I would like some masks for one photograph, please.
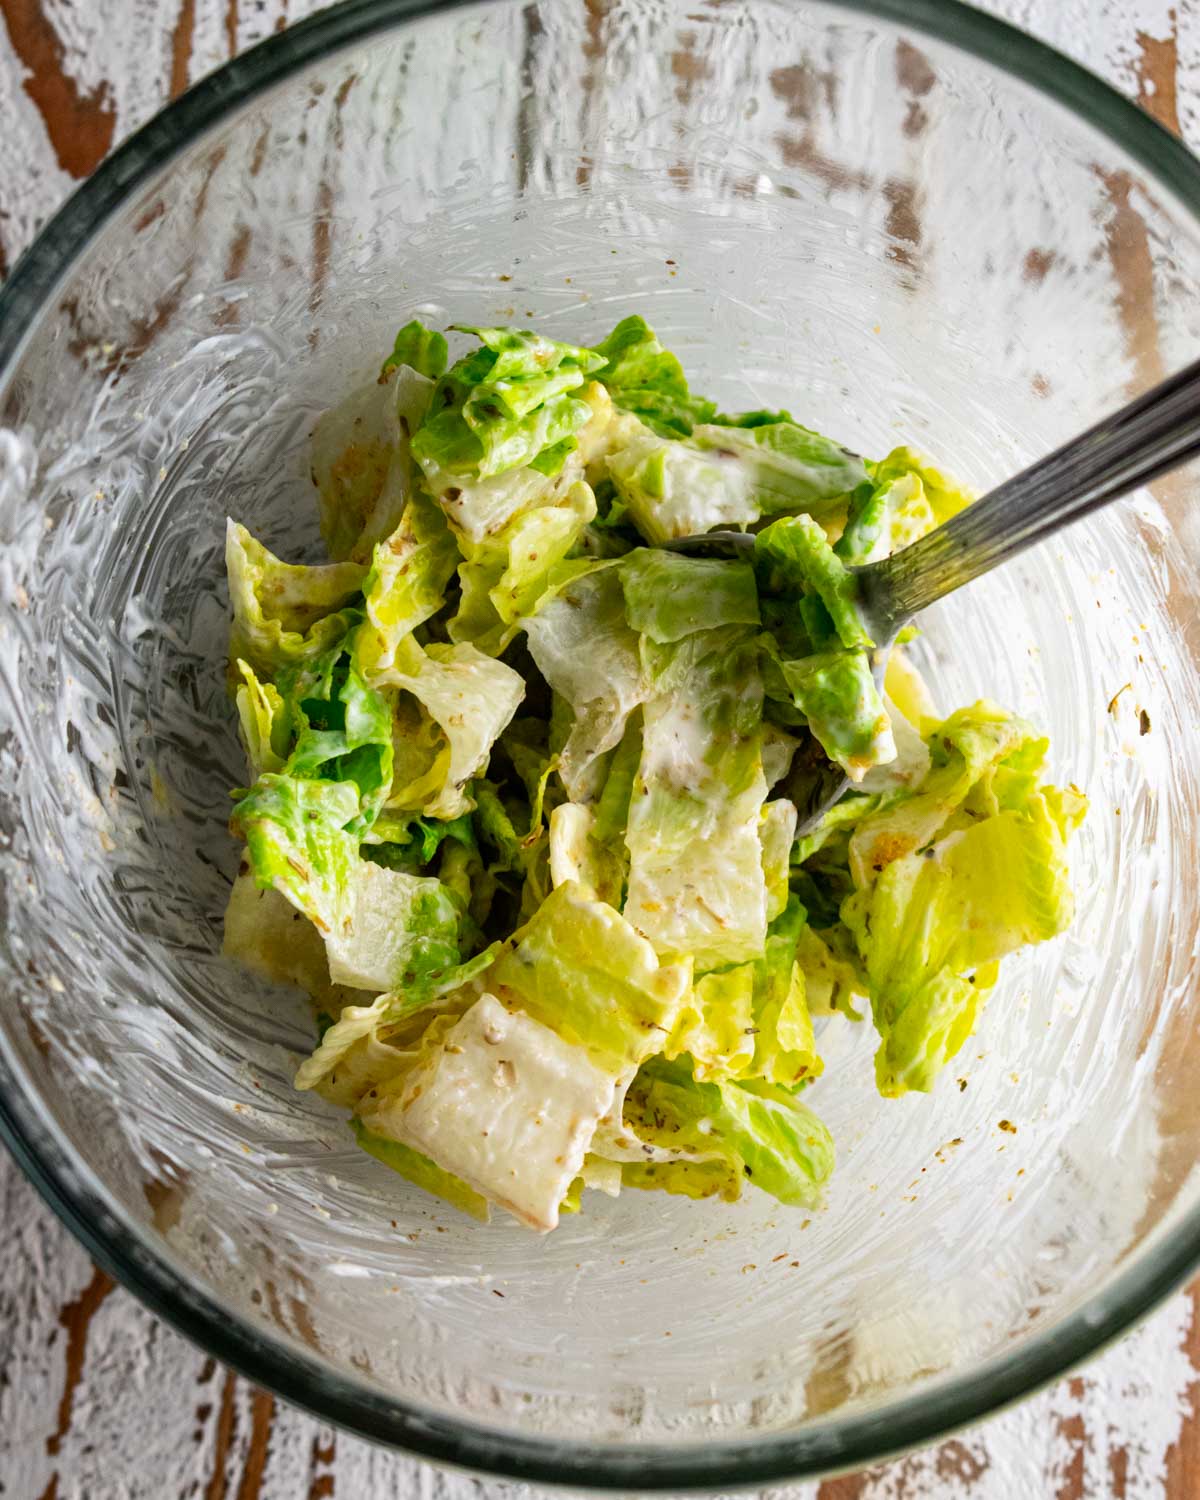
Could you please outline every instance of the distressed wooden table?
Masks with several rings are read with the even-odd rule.
[[[313,1500],[435,1495],[450,1500],[514,1489],[446,1474],[335,1432],[236,1377],[169,1330],[96,1268],[0,1153],[0,1494],[7,1500],[175,1500]],[[314,0],[0,0],[0,277],[71,188],[166,100],[225,59],[320,7]],[[1112,1497],[1116,1500],[1200,1500],[1200,1286],[1174,1296],[1151,1320],[1080,1373],[1008,1412],[939,1446],[871,1471],[788,1490],[789,1500],[929,1500]],[[986,0],[986,4],[1105,76],[1200,150],[1200,0]]]

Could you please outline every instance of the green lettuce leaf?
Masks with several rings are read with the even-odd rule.
[[[848,565],[858,566],[879,560],[903,549],[935,528],[938,523],[927,498],[919,474],[908,472],[893,478],[861,484],[851,497],[846,525],[833,551]]]
[[[766,516],[802,510],[816,515],[831,511],[868,476],[863,461],[824,437],[787,421],[747,427],[699,425],[687,441],[662,436],[644,425],[606,455],[606,470],[638,531],[653,544],[719,527],[744,527]]]
[[[639,533],[649,542],[656,545],[673,538],[703,533],[718,526],[745,527],[759,518],[761,512],[755,498],[750,471],[735,458],[700,450],[691,443],[664,438],[644,426],[606,456],[606,470]]]
[[[805,970],[796,960],[799,939],[806,926],[806,912],[795,896],[790,897],[784,911],[770,925],[763,956],[753,964],[754,1052],[745,1072],[751,1076],[790,1088],[815,1078],[824,1069],[816,1047],[807,995]]]
[[[409,439],[424,420],[433,388],[432,382],[414,368],[388,363],[379,380],[359,388],[317,420],[311,442],[311,474],[317,489],[322,535],[332,557],[368,564],[374,546],[392,533],[414,491],[416,477]]]
[[[332,1023],[325,1028],[313,1053],[301,1063],[293,1083],[298,1090],[313,1090],[337,1106],[354,1110],[367,1105],[371,1095],[408,1076],[423,1057],[429,1055],[476,997],[473,987],[463,994],[444,997],[431,1009],[424,995],[410,1000],[394,994],[381,994],[370,1003],[345,1005]]]
[[[661,345],[653,331],[640,316],[630,316],[621,321],[595,349],[607,362],[596,373],[619,407],[634,414],[660,436],[689,436],[695,424],[711,421],[715,410],[714,403],[692,395],[679,360]]]
[[[1013,756],[1020,756],[1039,770],[1047,747],[1027,723],[985,699],[950,716],[930,736],[931,770],[919,786],[891,794],[870,805],[860,803],[847,848],[847,862],[856,887],[865,887],[895,859],[928,847],[942,834],[976,788],[979,812],[992,811],[987,799],[998,768]],[[842,814],[843,826],[852,813],[853,807]]]
[[[692,439],[700,449],[737,461],[745,470],[762,515],[789,510],[802,510],[814,515],[827,511],[868,477],[863,459],[832,440],[788,419],[736,426],[712,425],[697,427]]]
[[[615,1076],[630,1075],[639,1062],[659,1049],[671,1028],[689,985],[688,966],[661,963],[651,946],[608,903],[587,899],[579,888],[570,883],[558,886],[492,966],[487,987],[506,1004],[520,1007],[566,1040],[585,1049],[596,1065]]]
[[[359,816],[348,828],[364,835],[387,800],[392,783],[394,757],[392,715],[388,699],[365,680],[355,663],[355,636],[350,636],[326,655],[281,676],[279,684],[289,704],[296,740],[283,770],[288,777],[319,778],[358,785],[360,796]]]
[[[852,650],[870,648],[873,644],[861,615],[855,578],[830,546],[823,529],[810,515],[780,518],[755,536],[755,564],[765,592],[797,598],[814,594],[825,607],[842,647]]]
[[[869,769],[892,762],[897,754],[890,720],[872,676],[868,656],[862,651],[833,651],[806,656],[793,660],[778,660],[778,667],[794,705],[803,714],[809,728],[829,759],[840,765],[853,782],[861,782]]]
[[[358,667],[368,676],[392,665],[398,645],[441,608],[448,585],[460,558],[456,541],[438,507],[419,491],[412,498],[391,536],[374,548],[371,566],[363,582],[365,611],[369,628],[360,632],[355,643]]]
[[[227,524],[226,560],[233,619],[230,636],[230,662],[245,660],[261,678],[272,678],[284,667],[297,665],[325,652],[342,639],[352,621],[341,612],[360,595],[365,569],[357,563],[345,562],[312,567],[282,563],[242,526],[231,520]]]
[[[413,453],[436,493],[442,493],[447,475],[481,481],[541,461],[544,473],[557,473],[562,461],[577,445],[577,433],[591,419],[591,408],[574,394],[604,359],[589,350],[552,341],[532,332],[512,329],[482,329],[459,324],[458,331],[476,334],[483,346],[459,361],[436,382],[428,417],[414,437]]]
[[[798,818],[796,805],[784,796],[764,804],[760,820],[759,829],[762,866],[767,895],[767,920],[772,921],[782,913],[787,905],[789,896],[790,860]]]
[[[445,372],[448,358],[448,346],[443,334],[429,329],[418,320],[413,319],[397,332],[392,354],[383,362],[381,374],[386,375],[388,371],[398,366],[408,366],[429,380],[436,380]]]
[[[698,976],[685,999],[675,1023],[663,1046],[663,1054],[669,1061],[688,1054],[692,1060],[695,1077],[702,1081],[722,1081],[743,1075],[751,1065],[755,1053],[754,964],[742,964]]]
[[[759,832],[760,816],[767,789],[762,767],[760,727],[762,700],[754,629],[734,626],[694,633],[667,647],[643,640],[643,652],[653,690],[644,707],[642,756],[631,800],[626,840],[631,857],[625,916],[666,956],[692,955],[702,969],[759,955],[765,938],[767,897]]]
[[[325,935],[331,980],[359,989],[402,993],[407,999],[454,987],[462,981],[456,971],[460,963],[460,907],[440,880],[384,868],[376,863],[360,859],[351,867],[344,921]]]
[[[785,1090],[766,1085],[698,1082],[691,1076],[685,1058],[670,1062],[658,1057],[643,1066],[625,1100],[625,1120],[642,1141],[733,1167],[739,1181],[745,1180],[791,1206],[814,1208],[821,1204],[822,1190],[834,1166],[834,1147],[829,1131],[813,1112]],[[630,1185],[647,1185],[634,1179],[641,1174],[631,1174]],[[667,1186],[666,1180],[652,1185]]]
[[[525,684],[519,673],[466,643],[451,645],[436,642],[422,649],[409,637],[398,646],[393,666],[377,674],[377,681],[412,694],[440,727],[449,749],[444,777],[432,799],[425,802],[423,810],[429,816],[453,818],[470,809],[467,784],[486,767],[494,742],[511,720],[524,695]]]
[[[588,802],[598,789],[591,784],[601,757],[619,744],[631,712],[644,700],[648,687],[641,661],[638,637],[626,622],[624,597],[617,568],[600,563],[590,573],[577,577],[542,598],[535,613],[524,621],[530,652],[544,679],[571,710],[572,722],[559,756],[559,773],[572,801]]]
[[[700,559],[642,547],[625,558],[619,569],[630,628],[658,643],[669,644],[697,631],[729,625],[758,625],[760,620],[754,572],[749,563]]]
[[[926,455],[907,447],[898,447],[872,467],[872,477],[877,487],[910,475],[915,476],[920,481],[924,497],[938,525],[942,524],[973,502],[976,496],[975,492],[941,470]]]
[[[235,664],[243,681],[236,691],[236,703],[239,719],[239,729],[253,780],[264,772],[279,772],[286,761],[293,731],[292,718],[288,705],[271,682],[260,682],[250,665],[240,658]]]
[[[506,1006],[486,991],[431,1048],[422,1039],[420,1060],[409,1073],[386,1081],[361,1102],[357,1113],[371,1132],[410,1146],[531,1227],[543,1232],[554,1228],[573,1181],[581,1174],[590,1141],[600,1119],[613,1111],[616,1083],[588,1054],[522,1008]]]
[[[305,779],[265,772],[238,803],[230,824],[245,840],[255,880],[260,887],[275,887],[325,935],[341,928],[349,914],[351,873],[358,860],[358,838],[345,830],[359,815],[360,792],[356,783]]]
[[[973,1031],[982,994],[976,977],[1003,956],[1027,944],[1046,940],[1065,930],[1073,914],[1063,834],[1045,799],[1035,792],[1020,811],[1007,809],[937,841],[925,854],[907,854],[890,862],[871,886],[851,896],[842,909],[845,921],[854,933],[866,965],[874,1019],[881,1041],[875,1061],[879,1092],[891,1098],[911,1090],[928,1091],[940,1070]]]
[[[475,1191],[459,1178],[437,1166],[432,1160],[409,1146],[373,1133],[357,1119],[352,1122],[357,1143],[367,1153],[418,1187],[440,1198],[476,1220],[487,1223],[490,1218],[490,1206],[487,1199]]]
[[[318,929],[286,898],[273,888],[260,888],[248,859],[244,859],[231,889],[224,920],[223,955],[244,964],[249,970],[274,983],[294,985],[306,991],[316,1006],[329,1015],[337,1015],[344,1005],[357,1005],[371,996],[331,981],[325,943]]]
[[[568,581],[574,573],[587,571],[593,565],[586,560],[566,562],[595,514],[595,497],[589,485],[582,481],[571,484],[563,495],[525,511],[479,546],[469,546],[467,559],[460,565],[461,603],[448,628],[452,641],[467,641],[491,655],[501,654],[516,633],[521,618],[535,611],[541,598],[554,586]]]
[[[627,873],[627,861],[623,845],[601,839],[596,832],[597,815],[593,808],[573,802],[565,802],[556,807],[551,814],[549,826],[549,854],[551,883],[556,887],[572,883],[586,899],[602,901],[619,910]]]

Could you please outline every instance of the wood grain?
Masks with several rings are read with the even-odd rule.
[[[401,1495],[453,1500],[516,1490],[443,1473],[335,1432],[234,1376],[169,1331],[93,1265],[5,1158],[0,1158],[0,1495],[21,1500],[169,1500],[175,1496],[215,1500],[375,1500]],[[229,56],[321,7],[311,0],[0,0],[0,278],[72,186],[163,103]],[[1082,1372],[977,1429],[892,1464],[774,1493],[792,1500],[1012,1500],[1111,1496],[1115,1500],[1200,1500],[1200,1281],[1168,1302],[1149,1322]],[[985,6],[1032,30],[1105,76],[1166,126],[1200,147],[1200,4],[1192,0],[988,0]],[[1108,247],[1115,275],[1132,309],[1149,271],[1149,252],[1127,181],[1116,173],[1104,183],[1113,215]],[[896,82],[910,97],[911,129],[919,133],[927,70],[917,49],[906,49]],[[804,133],[804,91],[821,83],[784,70],[771,85],[795,103],[795,152],[816,150]],[[896,228],[916,264],[921,242],[918,210],[899,181],[891,194]],[[1125,331],[1128,352],[1146,378],[1161,374],[1164,360],[1153,341],[1130,315]],[[706,86],[695,56],[684,50],[672,62],[673,85],[683,94]],[[1033,248],[1027,262],[1030,278],[1047,274],[1046,252]],[[592,0],[594,58],[606,0]]]

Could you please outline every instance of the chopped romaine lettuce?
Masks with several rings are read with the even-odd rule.
[[[1065,846],[1087,807],[1079,791],[1046,784],[1047,743],[1025,723],[985,700],[944,719],[904,649],[894,648],[880,689],[854,570],[909,545],[969,503],[971,494],[910,448],[871,463],[776,410],[724,415],[691,391],[678,360],[635,315],[593,349],[522,330],[462,327],[479,345],[449,368],[446,337],[415,320],[401,328],[375,382],[354,391],[316,423],[311,464],[329,565],[286,565],[231,521],[226,542],[233,617],[229,679],[252,784],[236,793],[231,827],[247,844],[227,905],[225,951],[268,979],[304,988],[320,1012],[320,1040],[295,1080],[351,1114],[359,1145],[404,1178],[481,1220],[497,1204],[541,1231],[580,1209],[585,1185],[616,1196],[622,1186],[733,1201],[748,1183],[801,1210],[816,1206],[834,1161],[829,1132],[797,1096],[828,1089],[817,1031],[859,1022],[868,1004],[878,1037],[876,1084],[885,1097],[928,1088],[971,1032],[1007,953],[1061,932],[1071,917]],[[754,527],[753,563],[682,556],[656,544],[720,526]],[[814,827],[801,823],[833,760],[856,783]]]
[[[372,1134],[410,1146],[531,1227],[544,1232],[557,1226],[560,1205],[583,1162],[599,1119],[613,1108],[615,1078],[591,1060],[587,1052],[521,1009],[508,1007],[486,992],[417,1065],[391,1084],[382,1084],[358,1106],[361,1122]]]
[[[292,736],[290,708],[272,682],[260,682],[253,670],[244,660],[238,659],[236,665],[243,680],[236,690],[236,701],[239,718],[239,727],[252,779],[263,773],[280,771],[286,760]]]
[[[231,822],[246,842],[254,878],[261,888],[273,887],[313,922],[324,936],[342,927],[348,914],[351,873],[358,859],[358,839],[345,829],[359,814],[359,787],[352,782],[303,779],[275,773],[264,773],[237,805]]]
[[[332,981],[363,990],[425,992],[459,964],[459,908],[440,880],[387,869],[361,858],[353,867],[346,920],[325,937]]]
[[[975,498],[975,493],[935,466],[928,457],[909,447],[900,447],[893,450],[880,462],[872,466],[872,477],[877,487],[912,474],[919,479],[925,499],[937,524],[942,524],[968,506]],[[899,543],[891,550],[900,550],[900,546],[908,543]],[[914,535],[907,540],[917,540]]]
[[[748,563],[699,559],[651,549],[638,549],[621,562],[620,577],[624,593],[626,618],[633,630],[655,642],[668,645],[698,631],[729,625],[759,625],[760,617],[753,568]]]
[[[643,654],[653,687],[644,709],[642,757],[631,798],[626,839],[631,856],[625,914],[661,954],[673,957],[693,956],[701,968],[740,961],[761,953],[765,939],[767,899],[758,822],[767,791],[760,740],[762,696],[755,630],[740,625],[693,633],[666,647],[643,638]]]
[[[625,1100],[625,1121],[639,1139],[681,1155],[721,1163],[734,1169],[737,1181],[752,1184],[791,1206],[814,1208],[820,1204],[823,1188],[835,1165],[831,1134],[815,1114],[789,1092],[771,1085],[699,1082],[692,1077],[683,1057],[671,1063],[661,1058],[644,1065]],[[642,1185],[633,1175],[630,1185]]]
[[[374,549],[371,567],[362,583],[368,628],[360,631],[355,645],[360,669],[370,674],[392,666],[398,645],[442,607],[446,589],[459,561],[458,547],[441,512],[426,495],[415,493],[393,532]]]
[[[349,624],[341,611],[360,594],[364,570],[358,563],[344,562],[312,567],[282,563],[243,527],[230,519],[227,528],[226,561],[233,618],[230,639],[230,661],[244,660],[264,678],[325,652],[345,635]]]
[[[407,364],[388,362],[379,379],[359,388],[317,422],[312,441],[312,476],[319,493],[321,532],[332,557],[368,563],[373,546],[393,532],[414,489],[415,473],[411,450],[411,437],[424,419],[433,387],[429,378]]]
[[[445,371],[448,358],[448,345],[443,334],[429,329],[418,320],[412,320],[397,332],[392,352],[383,363],[381,374],[386,375],[390,369],[400,366],[408,366],[426,378],[436,381]]]
[[[588,899],[582,889],[569,882],[554,889],[528,924],[516,934],[511,947],[496,959],[488,976],[488,987],[505,1002],[517,1005],[590,1055],[597,1065],[617,1076],[626,1075],[661,1046],[673,1025],[689,981],[688,965],[661,963],[652,948],[617,911],[603,901]]]
[[[1007,809],[935,842],[925,853],[909,853],[889,862],[873,883],[847,900],[843,914],[857,941],[866,965],[875,1022],[882,1040],[875,1064],[880,1092],[891,1097],[912,1089],[928,1091],[943,1064],[956,1053],[973,1029],[981,997],[978,974],[1024,944],[1046,940],[1065,930],[1074,911],[1067,879],[1064,835],[1043,797],[1034,793],[1021,811]]]
[[[591,408],[575,394],[605,358],[587,349],[555,342],[533,332],[508,329],[484,329],[462,326],[457,330],[476,335],[483,346],[456,362],[437,382],[430,401],[429,414],[413,438],[413,454],[438,494],[457,479],[484,480],[532,464],[548,475],[559,472],[563,459],[577,447],[577,434],[592,416]]]
[[[600,757],[619,743],[630,714],[644,699],[648,690],[639,650],[639,637],[628,624],[619,574],[611,565],[602,564],[544,597],[536,612],[524,622],[533,661],[553,692],[570,707],[573,721],[559,758],[559,773],[570,798],[577,801],[588,801],[593,790],[589,779]]]
[[[505,664],[483,654],[468,643],[449,645],[435,642],[423,650],[409,638],[398,647],[393,665],[376,680],[412,693],[441,728],[450,750],[444,780],[433,799],[424,804],[424,811],[431,816],[453,818],[470,808],[468,782],[484,769],[495,740],[511,720],[524,695],[525,685],[519,674]]]
[[[727,461],[736,461],[746,470],[761,516],[792,510],[818,515],[828,511],[833,503],[853,490],[867,477],[863,459],[830,439],[786,418],[779,420],[756,421],[748,425],[713,425],[697,427],[692,438],[698,447]]]
[[[678,358],[662,347],[652,329],[637,315],[621,321],[595,350],[607,361],[596,373],[617,405],[635,415],[656,433],[665,436],[689,436],[695,424],[710,421],[715,411],[714,403],[692,395]]]
[[[470,1187],[461,1179],[441,1168],[428,1157],[401,1142],[372,1133],[359,1119],[353,1122],[357,1144],[367,1153],[415,1185],[449,1203],[471,1217],[485,1223],[490,1220],[490,1204],[488,1199]]]

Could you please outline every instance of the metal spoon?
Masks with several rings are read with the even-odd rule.
[[[856,568],[861,616],[874,645],[872,673],[880,688],[896,634],[923,609],[1075,521],[1200,454],[1200,364],[1198,360],[996,488],[944,524],[900,552]],[[813,741],[814,752],[794,765],[781,791],[797,803],[800,833],[812,828],[852,785],[840,769],[826,758]],[[741,558],[754,552],[754,535],[723,531],[666,541],[664,548],[691,555]]]

